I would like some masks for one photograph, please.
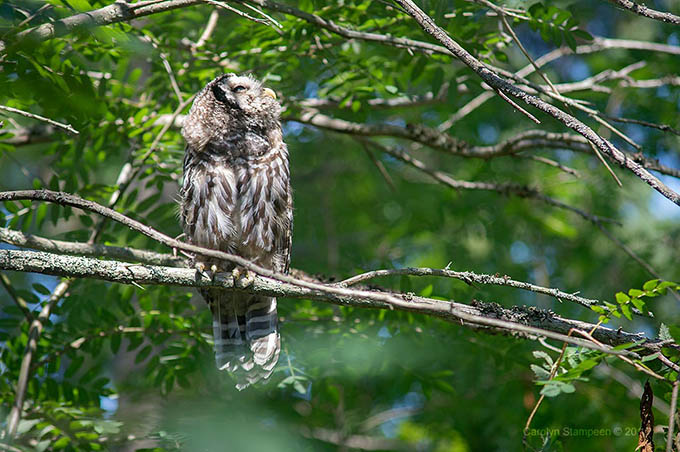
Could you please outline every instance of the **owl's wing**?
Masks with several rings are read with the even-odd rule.
[[[277,242],[277,248],[276,252],[281,256],[282,265],[282,269],[276,269],[286,274],[289,273],[290,266],[292,245],[293,229],[293,217],[292,194],[290,185],[288,185],[288,194],[287,207],[285,213],[285,225],[283,229],[284,231],[283,237]]]

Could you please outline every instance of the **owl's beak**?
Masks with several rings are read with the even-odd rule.
[[[272,89],[268,88],[264,88],[263,91],[264,94],[276,100],[277,99],[277,95],[276,94]]]

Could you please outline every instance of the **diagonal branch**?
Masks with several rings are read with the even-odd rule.
[[[21,115],[28,118],[38,120],[63,130],[73,135],[79,135],[79,131],[75,129],[69,124],[64,124],[42,116],[11,107],[5,106],[0,106],[0,110]]]
[[[31,312],[25,299],[18,294],[14,289],[8,277],[4,273],[0,273],[0,283],[12,299],[17,307],[22,311],[26,320],[30,323],[34,320],[34,316]]]
[[[640,165],[630,159],[607,140],[601,137],[583,122],[541,99],[522,90],[501,77],[484,65],[455,41],[426,14],[410,0],[394,0],[408,12],[425,31],[433,36],[444,45],[459,59],[467,65],[481,77],[487,84],[540,110],[582,135],[595,145],[602,153],[609,156],[622,167],[627,169],[674,203],[680,206],[680,194],[674,191]]]
[[[30,326],[28,335],[29,335],[28,341],[21,365],[19,377],[17,384],[15,399],[7,421],[7,428],[8,436],[10,440],[16,436],[18,426],[23,408],[24,397],[29,378],[32,359],[37,349],[38,341],[44,325],[49,318],[52,309],[65,293],[69,286],[68,281],[62,281],[55,289],[49,298],[45,303],[37,318],[33,320]]]
[[[648,18],[673,24],[680,25],[680,17],[670,13],[657,11],[646,6],[638,4],[630,0],[610,0],[608,1],[622,8],[633,12],[637,14]]]
[[[502,194],[511,194],[519,197],[538,200],[555,207],[564,209],[573,212],[587,220],[597,224],[603,221],[613,221],[589,213],[548,196],[533,188],[517,184],[505,183],[475,182],[456,180],[446,173],[429,168],[424,163],[408,154],[404,151],[384,146],[371,140],[366,140],[367,143],[375,147],[381,151],[394,157],[428,175],[435,180],[451,188],[455,189],[492,191]]]

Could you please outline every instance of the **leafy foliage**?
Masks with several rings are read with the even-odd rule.
[[[178,128],[167,126],[181,104],[220,72],[252,72],[280,93],[284,106],[284,133],[290,149],[296,209],[293,266],[313,274],[344,278],[366,269],[426,266],[504,275],[610,302],[593,312],[537,294],[446,279],[405,277],[379,279],[376,284],[404,292],[461,302],[479,300],[552,309],[561,315],[680,341],[677,301],[680,239],[677,208],[617,169],[625,187],[618,190],[598,161],[586,153],[540,146],[515,156],[468,160],[391,137],[370,137],[380,144],[407,150],[430,167],[462,180],[523,184],[584,210],[623,223],[611,232],[668,280],[654,279],[593,224],[570,212],[527,199],[486,191],[453,191],[388,154],[381,154],[348,135],[324,131],[301,122],[304,99],[330,101],[320,112],[356,123],[438,127],[485,91],[474,72],[446,56],[342,37],[299,18],[269,11],[282,27],[262,25],[223,9],[211,38],[201,48],[196,46],[215,4],[201,4],[116,24],[80,28],[51,40],[20,42],[0,59],[0,103],[73,125],[79,132],[76,137],[27,118],[3,113],[0,135],[0,189],[43,188],[67,191],[106,205],[121,194],[114,208],[169,235],[177,235],[176,198],[184,145]],[[38,340],[16,448],[34,450],[222,450],[335,450],[343,440],[352,449],[372,439],[385,450],[520,450],[523,427],[541,393],[547,397],[532,421],[535,428],[638,428],[637,402],[607,368],[639,381],[648,377],[622,361],[592,350],[569,346],[562,353],[523,339],[485,334],[414,313],[353,309],[304,300],[279,301],[283,350],[278,367],[267,384],[238,393],[229,378],[214,370],[209,312],[194,291],[162,286],[140,288],[78,279],[54,308]],[[511,23],[533,57],[562,46],[593,43],[593,34],[677,45],[677,34],[671,26],[628,15],[603,2],[506,3],[516,14]],[[8,202],[0,206],[0,226],[63,240],[87,242],[97,230],[96,243],[170,251],[121,225],[74,209],[39,203]],[[3,418],[11,409],[31,326],[16,299],[21,299],[35,318],[48,302],[58,279],[42,275],[10,274],[14,294],[0,292],[0,411]],[[513,71],[529,63],[482,4],[457,0],[420,3],[453,38],[483,61]],[[636,90],[617,79],[604,79],[601,89],[568,93],[603,112],[677,127],[678,87],[668,85]],[[566,56],[543,68],[553,83],[573,82],[643,60],[648,63],[628,75],[630,80],[654,79],[680,72],[677,55],[621,48]],[[290,5],[349,29],[431,42],[405,13],[383,2],[303,0]],[[489,145],[537,127],[496,96],[457,121],[446,133],[473,145]],[[110,4],[95,0],[8,1],[0,5],[0,38],[12,45],[16,31]],[[536,435],[528,437],[529,446],[592,450],[634,448],[637,436]],[[643,154],[677,168],[678,136],[633,124],[617,125],[641,144]],[[634,361],[673,382],[678,378],[652,355]],[[527,157],[535,154],[576,170],[581,178]],[[407,107],[387,108],[379,103],[406,97],[420,101]],[[655,396],[670,402],[669,383],[654,380]],[[541,130],[564,132],[564,127],[541,115]],[[126,171],[134,176],[128,187],[118,181]],[[634,152],[616,135],[609,136],[616,145]],[[661,350],[677,364],[677,350]],[[171,86],[174,77],[182,99]]]

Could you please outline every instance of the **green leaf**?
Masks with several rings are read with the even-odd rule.
[[[52,293],[51,292],[48,288],[43,285],[39,283],[35,283],[33,284],[32,285],[33,289],[37,292],[43,295],[49,295]]]
[[[433,286],[434,285],[430,284],[420,291],[420,296],[425,297],[430,297],[433,291]]]
[[[607,311],[602,307],[597,305],[591,305],[590,308],[593,311],[599,314],[606,314]]]
[[[632,314],[630,306],[630,304],[622,304],[621,307],[621,311],[625,317],[629,320],[632,320]]]
[[[550,372],[544,368],[540,366],[531,363],[530,367],[536,376],[537,380],[546,380],[550,378]]]
[[[629,296],[632,298],[639,297],[644,295],[644,291],[637,289],[630,289],[628,292]]]
[[[553,365],[553,361],[551,357],[544,351],[538,350],[536,350],[532,352],[533,356],[538,359],[542,359],[546,361],[549,367]]]
[[[137,364],[143,361],[148,357],[152,350],[152,346],[151,345],[147,345],[141,349],[137,354],[136,358],[135,359],[135,363]]]
[[[638,298],[635,298],[631,300],[632,303],[638,310],[642,312],[646,312],[647,311],[646,304],[644,301]]]
[[[540,394],[545,396],[548,397],[556,397],[562,392],[560,386],[557,385],[556,382],[550,382],[550,383],[546,385],[541,389]]]
[[[663,281],[657,286],[655,290],[664,293],[667,288],[677,288],[678,284],[674,282],[668,281]]]
[[[630,297],[624,293],[622,292],[617,292],[615,298],[616,296],[616,301],[621,305],[630,301]]]
[[[641,362],[645,362],[657,359],[660,354],[660,352],[658,352],[653,354],[645,356],[641,359]]]
[[[583,30],[579,29],[576,29],[572,31],[573,35],[578,38],[587,41],[593,41],[594,37],[587,32]]]
[[[644,283],[643,288],[643,290],[648,291],[650,291],[656,288],[658,285],[660,281],[659,279],[653,279]]]

